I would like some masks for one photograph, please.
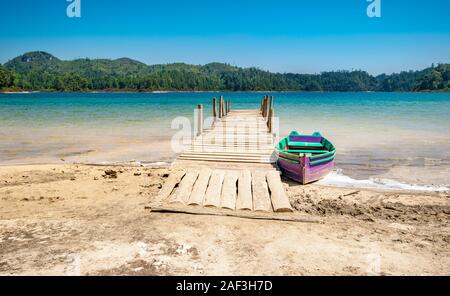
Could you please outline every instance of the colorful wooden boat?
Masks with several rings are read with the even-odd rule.
[[[281,140],[276,148],[278,155],[278,159],[277,163],[284,176],[285,176],[303,184],[314,182],[322,178],[333,169],[336,150],[332,143],[322,136],[317,131],[311,135],[301,135],[296,131],[292,131],[289,136]]]

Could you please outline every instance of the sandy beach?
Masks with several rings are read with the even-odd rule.
[[[361,1],[245,1],[225,3],[210,1],[57,1],[15,1],[0,1],[0,277],[11,278],[42,276],[73,277],[124,276],[156,276],[146,290],[206,294],[217,291],[272,294],[282,290],[305,291],[304,279],[313,276],[371,276],[382,279],[386,276],[450,276],[450,1]],[[421,281],[414,280],[414,285],[403,282],[405,288],[418,289]],[[361,292],[370,286],[345,285]],[[121,280],[104,286],[118,290]],[[326,287],[314,281],[315,291]]]
[[[0,166],[0,275],[253,275],[450,275],[450,194],[326,187],[315,184],[303,186],[283,180],[293,208],[318,222],[313,223],[254,220],[240,218],[153,213],[144,208],[156,195],[172,169],[168,166],[156,167],[107,167],[69,164],[65,165]],[[117,171],[117,179],[104,174],[108,170]]]

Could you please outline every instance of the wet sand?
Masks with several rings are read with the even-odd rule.
[[[109,167],[66,164],[61,165],[0,166],[0,274],[5,275],[187,275],[364,275],[368,274],[387,275],[450,275],[450,193],[394,191],[328,187],[315,184],[304,186],[283,180],[294,209],[321,222],[307,223],[251,220],[239,218],[152,213],[144,207],[155,197],[170,171],[170,167]],[[105,170],[116,170],[117,178],[106,175]]]

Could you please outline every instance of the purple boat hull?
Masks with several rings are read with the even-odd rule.
[[[294,180],[302,184],[307,184],[318,180],[322,178],[334,169],[334,159],[327,162],[325,162],[311,166],[309,163],[309,157],[300,157],[298,162],[288,161],[282,158],[278,159],[277,163],[280,169],[285,176]]]

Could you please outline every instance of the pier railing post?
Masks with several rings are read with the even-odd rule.
[[[274,114],[272,113],[274,112],[273,107],[273,96],[270,96],[270,101],[268,105],[268,114],[267,123],[269,131],[269,133],[272,133],[272,127]]]
[[[215,120],[217,116],[216,109],[216,98],[214,97],[212,102],[213,108],[213,114],[214,120]]]
[[[268,127],[269,133],[272,133],[272,126],[273,112],[273,108],[271,107],[269,111],[268,120]]]
[[[203,106],[202,104],[198,104],[198,126],[197,136],[200,136],[202,134],[203,130]]]
[[[266,96],[264,96],[262,106],[262,115],[265,119],[265,108],[266,100]]]
[[[266,96],[264,97],[263,112],[263,116],[267,121],[267,114],[268,100],[268,96]]]
[[[264,95],[262,100],[261,107],[261,111],[263,118],[264,116],[264,107],[265,101],[265,97]]]

